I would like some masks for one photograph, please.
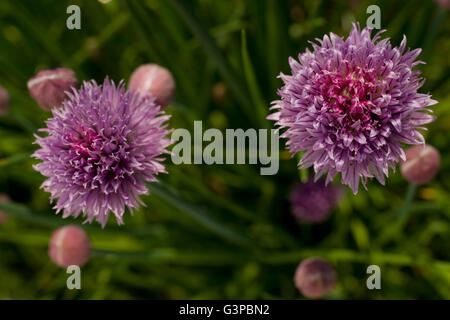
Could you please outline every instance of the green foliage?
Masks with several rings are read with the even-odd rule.
[[[0,298],[63,299],[123,299],[138,298],[197,299],[301,299],[292,282],[294,270],[302,258],[319,255],[333,263],[338,273],[338,285],[328,298],[407,299],[450,299],[450,181],[448,173],[450,166],[450,60],[450,21],[447,13],[430,0],[392,1],[199,0],[114,0],[106,4],[91,0],[68,1],[54,0],[0,1],[0,82],[11,94],[12,105],[9,113],[0,119],[0,192],[9,194],[13,203],[0,203],[0,210],[8,213],[9,219],[0,228]],[[279,174],[260,177],[257,165],[173,165],[169,159],[165,162],[169,174],[160,177],[161,183],[149,185],[150,195],[143,198],[147,206],[125,219],[125,226],[118,227],[111,221],[105,229],[96,224],[83,226],[92,240],[95,254],[82,271],[82,290],[66,290],[66,271],[54,265],[47,256],[48,239],[55,228],[70,223],[81,224],[83,220],[64,219],[54,215],[46,193],[39,188],[44,178],[32,169],[33,136],[51,114],[40,109],[27,93],[26,81],[39,70],[63,66],[74,69],[80,79],[101,81],[108,74],[113,80],[128,79],[132,71],[142,63],[154,62],[169,68],[177,81],[176,99],[169,108],[171,127],[192,129],[194,119],[203,120],[204,127],[232,128],[271,127],[265,118],[281,84],[278,73],[289,71],[288,56],[295,56],[309,46],[308,41],[331,31],[341,35],[347,35],[352,21],[359,21],[364,27],[367,17],[365,10],[370,3],[381,6],[382,26],[397,46],[405,33],[410,47],[423,47],[421,58],[428,63],[420,66],[427,81],[422,92],[430,91],[440,103],[433,108],[438,118],[426,134],[427,141],[440,150],[442,159],[440,173],[430,184],[411,190],[398,173],[391,173],[386,188],[373,181],[355,197],[348,191],[328,222],[315,226],[297,226],[290,215],[287,197],[292,186],[308,173],[297,173],[296,160],[282,150]],[[67,5],[76,3],[82,8],[82,30],[68,30],[65,26]],[[366,287],[366,267],[371,264],[379,264],[382,271],[382,290],[369,291]]]

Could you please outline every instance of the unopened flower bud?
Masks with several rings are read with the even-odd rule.
[[[212,89],[212,98],[214,102],[218,104],[222,104],[225,100],[227,96],[228,90],[226,86],[223,82],[219,82],[214,85]]]
[[[450,9],[450,0],[435,0],[435,1],[441,8],[446,9]]]
[[[139,67],[132,73],[129,84],[129,89],[143,93],[147,93],[153,95],[157,103],[162,107],[169,105],[173,98],[175,90],[175,82],[170,71],[165,68],[155,64],[146,64]]]
[[[0,87],[0,116],[6,114],[9,108],[10,102],[10,98],[8,93],[1,85]]]
[[[435,176],[439,170],[440,156],[438,151],[433,147],[429,145],[417,145],[406,150],[406,161],[402,162],[400,166],[401,172],[405,180],[411,183],[418,185],[425,184],[432,180]]]
[[[295,273],[294,280],[295,285],[303,295],[309,298],[320,298],[324,296],[332,290],[336,284],[337,280],[337,275],[333,266],[326,261],[320,258],[308,258],[300,263]]]
[[[87,234],[80,227],[73,225],[69,225],[57,229],[53,234],[50,241],[49,250],[49,256],[56,264],[63,267],[67,267],[71,265],[83,266],[89,259],[91,254],[91,244]]]
[[[66,99],[66,91],[69,91],[73,87],[77,87],[78,81],[75,74],[72,70],[65,68],[56,68],[58,69],[44,70],[40,71],[28,81],[27,85],[31,96],[35,99],[39,106],[45,110],[49,110],[52,108],[56,108],[61,106],[63,101]]]
[[[331,184],[325,185],[324,181],[320,180],[316,182],[310,180],[305,183],[300,183],[296,185],[290,194],[291,213],[296,221],[300,224],[311,224],[323,222],[328,218],[336,205],[342,193],[341,189]]]
[[[0,212],[0,225],[2,225],[7,219],[7,214],[1,211]],[[0,196],[0,202],[6,202],[10,201],[9,197],[5,194],[1,193]]]

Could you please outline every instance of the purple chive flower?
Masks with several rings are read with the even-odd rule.
[[[97,85],[95,81],[85,82],[79,91],[73,90],[67,93],[67,98],[60,109],[52,109],[53,117],[47,121],[47,128],[39,130],[49,134],[45,137],[36,136],[36,142],[41,147],[32,156],[43,161],[33,167],[48,178],[41,186],[51,194],[51,200],[57,199],[55,207],[57,213],[63,210],[63,218],[70,216],[76,217],[83,213],[89,223],[95,220],[104,227],[111,212],[115,215],[118,225],[123,224],[123,217],[126,206],[131,212],[141,201],[138,196],[148,193],[143,181],[156,181],[155,175],[166,172],[162,162],[162,154],[167,153],[166,148],[169,144],[165,122],[170,117],[163,114],[160,107],[151,95],[141,96],[131,91],[125,91],[122,82],[117,86],[107,78],[101,86]]]
[[[295,186],[291,192],[289,198],[291,206],[291,213],[298,222],[302,224],[313,224],[322,222],[328,218],[339,199],[341,194],[341,188],[335,186],[330,184],[329,185],[325,185],[324,181],[320,180],[316,182],[310,180],[305,183],[300,183]]]
[[[274,101],[271,109],[278,109],[267,118],[275,120],[280,129],[286,129],[281,136],[288,139],[287,145],[292,153],[306,151],[299,164],[299,169],[313,166],[317,178],[327,173],[326,183],[330,182],[340,172],[343,184],[349,185],[356,195],[360,178],[365,188],[368,178],[376,177],[380,183],[384,184],[384,175],[388,176],[388,168],[395,168],[395,163],[406,157],[400,145],[424,143],[424,137],[417,131],[423,125],[433,121],[434,117],[422,111],[431,111],[425,107],[438,103],[429,95],[416,92],[424,83],[419,70],[411,70],[422,61],[415,61],[422,49],[409,50],[405,51],[407,37],[403,37],[400,47],[392,47],[388,38],[377,42],[382,31],[371,38],[371,29],[367,28],[360,30],[359,24],[354,24],[349,36],[346,40],[332,33],[317,40],[319,44],[312,43],[313,50],[299,55],[299,62],[290,57],[289,61],[293,75],[279,75],[285,84],[278,92],[282,100]]]

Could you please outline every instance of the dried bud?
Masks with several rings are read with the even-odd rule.
[[[1,211],[0,212],[0,225],[2,225],[7,219],[7,214]],[[0,202],[6,202],[10,201],[9,197],[5,194],[1,193],[0,196]]]
[[[65,226],[58,229],[54,232],[51,238],[49,248],[49,256],[56,264],[63,267],[67,267],[71,265],[83,266],[89,259],[91,254],[91,245],[88,237],[84,230],[77,226],[73,225]]]
[[[226,86],[223,82],[219,82],[214,85],[212,89],[212,98],[214,102],[218,104],[222,104],[225,100],[227,96],[228,92],[228,90]]]
[[[439,169],[440,156],[438,151],[433,147],[429,145],[418,145],[408,149],[406,152],[406,161],[402,162],[400,166],[401,172],[405,180],[411,183],[419,185],[427,183],[433,179],[437,173]]]
[[[77,87],[78,81],[75,74],[72,70],[65,68],[56,68],[58,69],[44,70],[40,71],[28,81],[27,85],[31,96],[35,99],[39,106],[45,110],[49,110],[55,107],[60,107],[66,98],[65,92],[70,90],[73,87]]]
[[[337,281],[337,275],[333,266],[326,261],[320,258],[308,258],[300,263],[296,271],[294,278],[295,285],[303,295],[309,298],[320,298],[324,296],[333,289]]]
[[[10,98],[8,93],[1,85],[0,87],[0,116],[6,114],[9,108],[10,102]]]
[[[158,104],[164,107],[170,104],[173,98],[175,90],[175,82],[169,70],[155,64],[146,64],[139,67],[132,73],[129,84],[129,89],[143,93],[148,93],[154,96]]]
[[[299,224],[311,224],[323,222],[328,218],[339,200],[339,199],[343,190],[331,184],[325,185],[324,181],[320,180],[316,182],[309,180],[308,182],[297,184],[292,191],[289,198],[291,205],[291,213]]]

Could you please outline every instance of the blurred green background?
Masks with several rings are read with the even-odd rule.
[[[0,2],[0,82],[11,94],[11,110],[0,119],[0,193],[7,193],[13,202],[8,206],[9,219],[0,227],[0,299],[302,299],[292,282],[295,268],[302,259],[311,256],[322,256],[334,265],[338,273],[338,285],[326,298],[339,299],[450,299],[450,193],[450,94],[450,24],[449,13],[430,0],[390,1],[361,1],[197,0],[115,0],[109,1],[8,0]],[[419,66],[427,80],[421,92],[430,92],[439,104],[433,107],[437,118],[426,134],[426,140],[441,152],[441,170],[431,183],[413,190],[398,172],[390,174],[385,188],[373,181],[355,197],[348,191],[327,222],[312,226],[297,226],[289,212],[288,193],[301,178],[289,153],[281,151],[280,172],[274,176],[260,176],[258,165],[173,165],[169,159],[165,162],[169,175],[159,176],[164,186],[155,187],[151,195],[143,198],[148,207],[125,217],[125,226],[117,227],[112,219],[104,230],[97,224],[83,226],[93,241],[94,255],[82,271],[82,290],[68,290],[66,286],[67,272],[52,263],[47,254],[48,241],[54,229],[65,224],[81,224],[83,220],[64,219],[53,214],[47,193],[38,188],[45,178],[31,168],[34,161],[28,157],[35,149],[33,134],[51,114],[41,110],[29,95],[26,81],[39,70],[64,66],[73,69],[81,80],[97,79],[100,83],[107,74],[116,81],[127,80],[134,69],[145,62],[157,63],[170,69],[177,83],[176,99],[168,109],[171,128],[192,128],[194,119],[203,120],[203,127],[228,128],[273,127],[265,118],[271,101],[277,99],[276,91],[281,85],[279,72],[289,72],[288,56],[296,57],[308,47],[308,41],[331,31],[346,37],[354,20],[366,26],[366,8],[372,4],[380,5],[382,27],[394,45],[399,45],[403,33],[408,37],[408,47],[425,49],[419,58],[428,64]],[[82,30],[68,30],[66,9],[71,3],[81,6]],[[368,290],[366,269],[369,264],[380,264],[382,290]]]

